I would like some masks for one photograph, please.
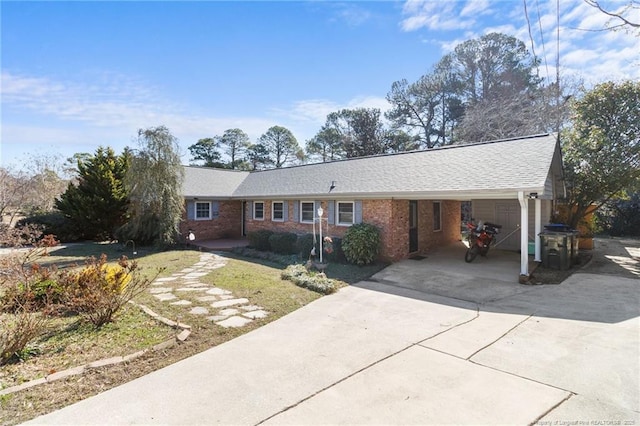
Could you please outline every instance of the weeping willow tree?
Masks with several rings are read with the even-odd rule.
[[[179,234],[179,225],[184,209],[182,190],[184,172],[180,159],[177,140],[164,125],[153,128],[138,130],[138,143],[140,148],[131,155],[131,163],[124,181],[129,193],[129,221],[120,229],[119,238],[123,241],[132,240],[141,245],[152,244],[159,247],[165,247],[177,243]]]

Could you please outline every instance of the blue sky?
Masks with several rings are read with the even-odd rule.
[[[29,154],[58,155],[64,159],[78,152],[94,153],[98,146],[110,146],[120,153],[125,146],[135,147],[136,130],[165,124],[178,139],[185,164],[189,161],[187,147],[199,139],[222,134],[227,128],[242,128],[254,141],[273,124],[288,127],[302,145],[318,131],[328,113],[344,108],[367,107],[389,108],[385,98],[393,82],[404,78],[412,82],[430,70],[431,66],[460,42],[496,30],[520,38],[532,49],[522,0],[488,1],[411,0],[407,1],[220,2],[216,1],[169,2],[88,1],[61,2],[1,1],[1,165],[20,164]],[[611,79],[640,78],[640,36],[620,32],[584,31],[604,28],[610,19],[579,0],[560,0],[560,68],[563,75],[582,80],[588,85]],[[544,58],[540,73],[555,76],[556,32],[556,0],[527,0],[535,53]],[[611,10],[623,6],[621,1],[603,1]],[[637,10],[631,17],[640,22]]]

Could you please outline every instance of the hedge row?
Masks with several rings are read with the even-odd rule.
[[[305,260],[311,258],[311,252],[314,247],[314,234],[303,234],[299,235],[289,232],[275,232],[267,230],[259,230],[248,233],[249,247],[259,251],[268,251],[279,254],[286,255],[296,255],[301,259]],[[341,238],[333,238],[330,250],[326,250],[328,246],[325,242],[323,256],[327,261],[334,262],[346,262],[345,256],[341,248]],[[316,237],[315,245],[316,249],[316,257],[319,256],[319,242]]]
[[[325,237],[323,244],[323,259],[329,262],[344,263],[348,262],[359,265],[365,265],[373,262],[377,258],[380,241],[380,236],[378,228],[370,224],[362,223],[350,227],[345,234],[344,238],[335,237],[331,238]],[[296,255],[302,259],[310,259],[312,251],[315,245],[315,257],[319,257],[320,244],[313,234],[298,235],[290,232],[275,232],[268,230],[259,230],[248,233],[249,247],[259,251],[268,251],[283,255]]]

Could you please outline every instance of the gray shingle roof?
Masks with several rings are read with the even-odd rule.
[[[185,178],[183,184],[183,195],[187,198],[199,197],[224,198],[230,198],[241,183],[249,174],[249,172],[215,169],[202,167],[184,166]]]
[[[243,199],[294,198],[323,199],[370,198],[444,198],[457,199],[482,198],[514,198],[518,191],[537,192],[542,195],[554,161],[560,161],[556,135],[552,134],[474,144],[449,146],[443,148],[361,158],[248,173],[213,169],[186,167],[184,193],[186,197],[230,197]],[[330,190],[333,181],[336,185]]]
[[[536,192],[542,195],[556,150],[556,135],[539,135],[525,138],[446,147],[438,149],[361,158],[250,173],[233,194],[237,198],[352,198],[404,198],[435,197],[461,199],[474,197],[491,198],[513,197],[517,191]],[[336,186],[329,191],[333,180]]]

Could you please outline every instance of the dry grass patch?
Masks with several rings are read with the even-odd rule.
[[[21,360],[6,365],[0,368],[0,388],[12,387],[28,381],[38,379],[63,370],[87,364],[91,362],[116,356],[127,355],[152,346],[175,336],[176,331],[150,318],[135,306],[128,306],[118,316],[115,322],[109,323],[98,329],[76,317],[50,319],[45,335],[28,345],[23,352]]]

